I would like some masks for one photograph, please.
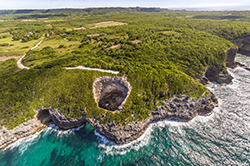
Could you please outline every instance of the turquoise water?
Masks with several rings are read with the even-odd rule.
[[[18,141],[4,150],[0,151],[0,165],[14,166],[53,165],[67,166],[72,165],[109,165],[113,166],[120,165],[250,165],[250,82],[250,72],[241,68],[229,69],[229,71],[235,78],[232,85],[222,86],[215,83],[207,86],[219,99],[219,107],[214,109],[213,114],[207,117],[198,116],[187,123],[172,121],[163,121],[152,124],[142,136],[137,140],[122,146],[118,146],[102,137],[89,125],[82,126],[76,130],[60,131],[55,126],[51,126],[36,134]],[[238,55],[236,59],[250,66],[250,58],[244,56]]]

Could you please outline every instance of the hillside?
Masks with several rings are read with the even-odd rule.
[[[125,125],[136,120],[140,121],[147,118],[157,106],[164,104],[162,101],[176,97],[188,96],[197,100],[204,95],[208,96],[210,92],[200,83],[196,79],[210,66],[215,65],[223,75],[228,75],[225,64],[226,56],[226,50],[231,47],[237,47],[227,40],[244,37],[250,34],[250,29],[247,22],[236,21],[204,20],[184,17],[185,12],[179,11],[180,17],[176,18],[176,12],[165,10],[159,13],[148,9],[149,13],[142,9],[131,12],[110,13],[109,9],[91,9],[75,12],[61,9],[65,15],[58,14],[48,15],[46,11],[37,11],[23,12],[13,11],[3,17],[0,29],[1,34],[8,34],[0,39],[0,56],[22,55],[43,37],[43,43],[35,49],[28,51],[22,63],[31,70],[21,70],[17,68],[15,58],[0,62],[0,106],[1,110],[0,117],[0,126],[11,128],[30,119],[35,115],[33,109],[40,109],[44,107],[60,108],[61,112],[68,117],[77,118],[81,117],[98,119],[103,124],[111,122]],[[131,84],[132,90],[122,110],[114,113],[99,107],[93,96],[93,84],[95,79],[102,76],[127,77],[127,81]],[[97,71],[75,70],[67,70],[63,67],[75,67],[80,65],[87,67],[119,71],[118,75],[103,73]],[[90,13],[96,10],[105,14],[86,15],[86,12]],[[15,48],[15,54],[5,50],[14,50],[10,48]],[[15,17],[14,20],[7,19]],[[187,11],[186,15],[191,14]]]

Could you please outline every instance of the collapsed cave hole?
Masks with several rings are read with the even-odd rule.
[[[94,84],[94,93],[96,101],[99,107],[110,111],[114,111],[122,109],[122,105],[124,104],[126,99],[130,92],[130,85],[124,78],[112,77],[102,77],[97,79]]]

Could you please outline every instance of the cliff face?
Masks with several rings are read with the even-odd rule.
[[[183,98],[177,98],[175,97],[169,100],[165,100],[163,105],[158,107],[154,110],[150,111],[153,112],[147,116],[149,117],[142,121],[135,121],[131,122],[125,126],[118,124],[118,125],[113,122],[110,122],[106,124],[101,124],[98,120],[87,118],[81,117],[80,119],[76,119],[65,117],[58,109],[54,110],[47,108],[39,110],[38,116],[40,121],[48,123],[48,122],[53,123],[62,129],[66,129],[73,128],[77,127],[87,122],[94,127],[98,132],[117,144],[124,144],[132,141],[138,138],[147,128],[150,124],[156,121],[160,121],[166,119],[182,121],[186,122],[192,119],[198,114],[205,115],[209,115],[217,104],[218,102],[214,95],[211,93],[208,97],[204,96],[197,100],[193,98],[189,98],[188,96],[183,96]]]
[[[235,58],[235,57],[237,53],[238,49],[236,48],[230,47],[232,48],[230,48],[226,51],[227,53],[227,58],[225,62],[227,67],[232,68],[236,67],[235,66],[235,60],[234,62]]]
[[[23,123],[20,125],[15,127],[14,129],[8,130],[5,128],[0,129],[0,149],[4,149],[5,148],[9,145],[13,143],[19,139],[25,137],[26,137],[39,131],[47,127],[47,126],[42,123],[41,122],[41,121],[36,118],[36,115],[35,118],[32,119],[28,121]]]
[[[245,51],[250,52],[250,37],[247,37],[247,38],[232,40],[231,42],[238,46],[240,52],[241,51]]]
[[[148,118],[142,121],[137,121],[131,122],[125,126],[121,125],[116,125],[115,123],[111,122],[107,124],[102,124],[98,122],[91,121],[90,124],[95,127],[97,131],[101,134],[105,136],[110,140],[114,141],[117,144],[122,144],[127,143],[136,139],[144,132],[151,123],[159,121],[166,119],[182,121],[186,122],[194,118],[197,114],[206,115],[210,114],[213,109],[217,104],[217,100],[213,94],[211,93],[208,97],[202,96],[202,98],[196,101],[186,96],[182,98],[173,98],[169,100],[164,100],[164,105],[160,106],[156,109],[151,111],[152,113],[148,115]]]
[[[233,78],[229,73],[225,71],[221,72],[216,64],[214,64],[207,68],[202,76],[197,79],[200,82],[204,85],[208,83],[209,83],[209,81],[213,82],[214,81],[220,84],[229,84],[231,83]],[[239,63],[236,63],[234,60],[238,50],[237,48],[228,48],[230,49],[226,50],[227,56],[227,58],[225,62],[227,67],[232,68],[233,68],[239,65]]]
[[[43,109],[38,110],[37,119],[41,121],[41,123],[45,124],[49,125],[48,124],[52,123],[56,125],[61,129],[65,130],[78,127],[82,125],[88,121],[86,119],[82,117],[79,119],[70,118],[63,115],[63,113],[61,113],[59,109],[52,110],[51,108],[45,108]]]

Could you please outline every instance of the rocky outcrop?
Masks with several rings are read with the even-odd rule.
[[[51,108],[43,108],[45,109],[36,110],[36,114],[34,118],[18,126],[11,130],[7,130],[6,128],[0,129],[0,149],[6,148],[9,144],[13,143],[19,139],[30,135],[45,128],[51,123],[55,124],[56,125],[61,129],[65,130],[78,127],[82,125],[87,122],[89,121],[83,117],[79,119],[70,118],[65,116],[61,113],[59,109],[52,110]]]
[[[247,37],[247,38],[232,40],[231,42],[238,46],[240,52],[241,51],[245,51],[250,52],[250,37]]]
[[[76,119],[64,116],[62,112],[58,109],[53,110],[50,108],[45,108],[43,109],[38,110],[38,114],[37,117],[41,122],[45,124],[49,124],[52,123],[56,125],[61,129],[65,130],[78,127],[82,125],[88,121],[85,118],[81,117],[80,119]]]
[[[2,149],[15,142],[19,139],[30,135],[45,128],[47,126],[40,122],[41,121],[36,118],[34,118],[30,120],[26,122],[25,122],[18,126],[13,129],[9,130],[8,130],[5,128],[0,129],[0,149]]]
[[[210,66],[208,69],[207,69],[205,73],[205,77],[209,79],[209,81],[213,82],[214,81],[220,84],[224,83],[227,84],[231,83],[233,78],[231,75],[226,72],[227,73],[220,73],[220,72],[217,66],[215,65]]]
[[[236,67],[235,66],[235,57],[237,53],[238,49],[233,47],[229,48],[226,52],[227,52],[227,58],[225,62],[227,67],[232,68]]]
[[[198,81],[204,85],[208,84],[210,82],[216,82],[220,84],[228,84],[232,83],[232,81],[233,77],[228,73],[227,72],[223,72],[223,73],[219,71],[218,67],[216,65],[212,65],[206,69],[202,76],[201,76],[196,80]]]
[[[214,64],[210,66],[206,68],[206,69],[202,76],[201,76],[196,80],[198,81],[204,85],[208,84],[210,82],[214,82],[214,81],[220,84],[228,84],[232,83],[232,81],[233,77],[226,71],[220,71],[217,65],[215,64]],[[227,50],[226,49],[227,58],[225,62],[226,66],[230,68],[234,68],[240,65],[239,63],[234,61],[235,59],[236,54],[238,49],[232,47]]]
[[[150,124],[154,122],[159,121],[166,119],[182,121],[186,122],[192,119],[198,114],[205,115],[209,115],[217,104],[217,100],[213,94],[211,93],[208,97],[202,96],[202,98],[195,100],[194,98],[190,98],[186,96],[182,98],[173,98],[169,100],[165,100],[163,105],[159,106],[148,115],[148,118],[142,121],[135,121],[131,122],[125,126],[118,124],[118,125],[113,122],[106,124],[102,124],[98,121],[89,119],[91,125],[95,127],[98,132],[106,137],[110,140],[114,141],[117,144],[122,144],[127,143],[138,138],[147,128]]]

